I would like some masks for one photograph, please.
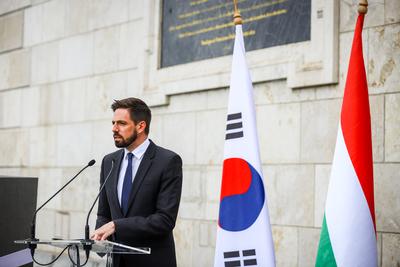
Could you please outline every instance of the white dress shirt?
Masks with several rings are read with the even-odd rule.
[[[121,164],[118,182],[117,187],[118,197],[119,203],[121,206],[121,201],[123,185],[126,169],[128,165],[128,153],[132,153],[133,154],[132,161],[132,184],[140,164],[145,152],[150,144],[150,142],[148,138],[146,140],[131,152],[128,149],[124,148],[124,156],[122,161]]]

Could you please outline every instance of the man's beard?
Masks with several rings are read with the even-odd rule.
[[[126,139],[125,139],[121,136],[117,134],[114,134],[114,137],[117,136],[121,138],[121,140],[116,140],[114,139],[115,146],[119,148],[124,148],[130,146],[137,138],[137,133],[135,129],[133,133],[133,134]]]

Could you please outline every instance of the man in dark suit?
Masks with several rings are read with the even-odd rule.
[[[182,184],[182,160],[177,154],[154,144],[148,137],[151,118],[151,112],[147,105],[141,100],[136,98],[117,100],[111,106],[114,113],[112,124],[112,129],[115,145],[121,149],[105,156],[102,161],[100,179],[101,185],[110,172],[110,177],[100,195],[96,225],[96,229],[92,235],[93,240],[104,240],[109,239],[116,242],[136,247],[151,247],[151,255],[114,255],[114,266],[153,267],[171,267],[176,266],[176,260],[174,240],[172,231],[175,225],[179,206]]]

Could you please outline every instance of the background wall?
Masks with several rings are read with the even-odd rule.
[[[43,202],[93,157],[98,163],[88,170],[44,210],[39,213],[37,235],[41,238],[59,237],[68,238],[79,238],[83,236],[86,213],[96,195],[100,163],[103,156],[114,149],[111,133],[111,111],[109,107],[113,99],[134,96],[141,97],[143,90],[143,57],[147,52],[143,44],[150,37],[144,30],[146,8],[150,8],[145,0],[0,0],[0,175],[39,176],[38,205]],[[262,160],[275,246],[277,266],[314,266],[337,131],[343,90],[356,15],[356,0],[341,0],[339,22],[339,83],[335,85],[293,90],[287,87],[286,80],[257,83],[254,90]],[[228,88],[170,95],[166,105],[152,107],[154,117],[150,136],[156,143],[178,152],[184,160],[184,180],[182,201],[175,233],[179,267],[213,266],[214,252]],[[400,2],[396,0],[370,0],[363,33],[365,60],[369,85],[372,125],[376,212],[378,236],[379,264],[383,266],[399,266],[400,260],[400,133]],[[42,250],[40,256],[43,261],[50,259],[52,250]],[[64,256],[58,266],[65,266],[68,261]],[[95,256],[93,266],[100,264],[101,260]],[[93,229],[95,214],[91,219]]]

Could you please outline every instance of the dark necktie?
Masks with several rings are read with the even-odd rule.
[[[128,206],[129,196],[131,191],[132,185],[132,163],[133,155],[132,153],[128,153],[128,164],[125,173],[122,191],[121,202],[121,207],[124,214],[125,216],[128,210]]]

